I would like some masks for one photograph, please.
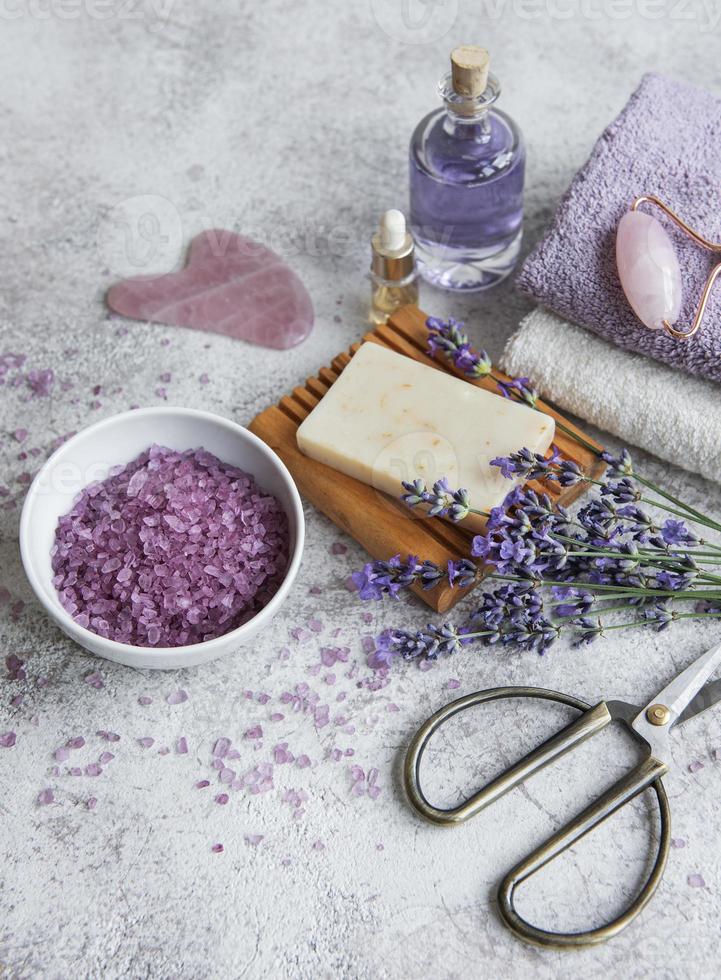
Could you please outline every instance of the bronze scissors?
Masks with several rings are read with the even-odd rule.
[[[721,644],[708,651],[678,675],[643,708],[618,700],[602,701],[594,706],[565,694],[533,687],[500,687],[471,694],[447,704],[426,721],[411,740],[404,762],[404,784],[410,803],[426,819],[440,825],[456,825],[476,815],[501,796],[614,721],[620,721],[646,748],[641,762],[506,874],[498,889],[499,912],[506,926],[519,938],[536,945],[559,948],[595,945],[614,937],[635,919],[652,897],[662,878],[669,852],[671,829],[670,808],[662,780],[671,765],[670,731],[676,723],[682,723],[716,703],[721,697],[721,679],[703,686],[721,662]],[[628,908],[609,923],[584,932],[552,932],[534,926],[521,917],[514,906],[514,895],[518,886],[646,789],[653,788],[660,812],[660,841],[648,880]],[[451,717],[480,703],[512,698],[531,698],[558,702],[583,712],[580,716],[455,808],[441,809],[428,802],[420,784],[420,763],[431,736]]]

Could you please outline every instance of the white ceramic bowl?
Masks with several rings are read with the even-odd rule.
[[[24,503],[20,526],[20,546],[24,567],[32,588],[49,615],[67,635],[88,650],[104,658],[133,667],[164,669],[192,666],[223,656],[250,642],[273,619],[289,593],[300,566],[304,542],[304,515],[297,488],[282,460],[264,443],[242,426],[214,414],[184,408],[162,407],[135,410],[113,416],[78,433],[52,455],[33,480]],[[284,580],[268,604],[248,622],[216,639],[179,647],[139,647],[112,641],[78,625],[60,604],[52,579],[51,552],[58,519],[69,511],[76,495],[88,484],[104,478],[112,466],[129,462],[154,443],[180,450],[202,447],[253,475],[261,487],[278,497],[289,519],[290,533],[289,563]]]

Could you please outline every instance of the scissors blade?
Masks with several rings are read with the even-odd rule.
[[[671,728],[679,719],[682,713],[698,694],[705,683],[721,663],[721,643],[702,655],[661,690],[648,705],[644,707],[634,720],[631,726],[651,747],[653,754],[662,761],[668,762],[667,735]],[[662,724],[652,724],[648,717],[647,710],[654,705],[663,705],[668,709],[667,720]]]
[[[681,713],[678,719],[678,724],[682,724],[712,707],[721,699],[721,679],[708,683],[700,690]]]

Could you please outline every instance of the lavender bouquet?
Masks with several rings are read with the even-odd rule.
[[[423,508],[429,516],[461,522],[471,513],[487,518],[486,534],[473,537],[470,555],[490,569],[484,580],[496,586],[482,592],[479,603],[463,624],[432,624],[416,632],[389,628],[379,636],[370,662],[376,667],[389,666],[396,658],[433,660],[471,643],[513,645],[542,653],[565,633],[577,644],[586,644],[611,631],[642,627],[664,630],[673,620],[721,616],[721,548],[700,535],[721,530],[721,524],[668,493],[634,470],[630,455],[625,449],[616,457],[604,452],[599,455],[608,466],[602,479],[588,479],[575,462],[561,458],[555,447],[547,459],[524,449],[492,461],[508,479],[572,486],[582,481],[594,486],[595,496],[572,516],[564,507],[554,507],[548,495],[515,485],[501,506],[488,513],[475,509],[466,489],[451,487],[444,478],[429,487],[420,479],[405,483],[402,498],[410,508]],[[387,561],[371,561],[352,577],[361,600],[397,599],[401,591],[416,583],[429,590],[444,580],[461,589],[474,583],[479,571],[472,558],[449,562],[445,568],[416,556],[396,556]],[[428,318],[428,353],[447,358],[470,379],[492,377],[502,395],[536,408],[538,396],[526,377],[508,381],[496,376],[487,353],[472,348],[460,322]],[[558,426],[591,451],[597,451],[579,435],[559,422]]]

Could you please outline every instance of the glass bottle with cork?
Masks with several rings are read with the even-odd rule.
[[[415,243],[420,274],[426,280],[445,289],[470,292],[487,289],[503,279],[513,270],[521,250],[525,149],[521,131],[515,122],[495,105],[502,91],[497,78],[491,73],[489,53],[481,47],[466,45],[455,48],[451,54],[451,70],[439,81],[439,92],[445,104],[423,118],[412,135],[410,147],[410,224]]]

